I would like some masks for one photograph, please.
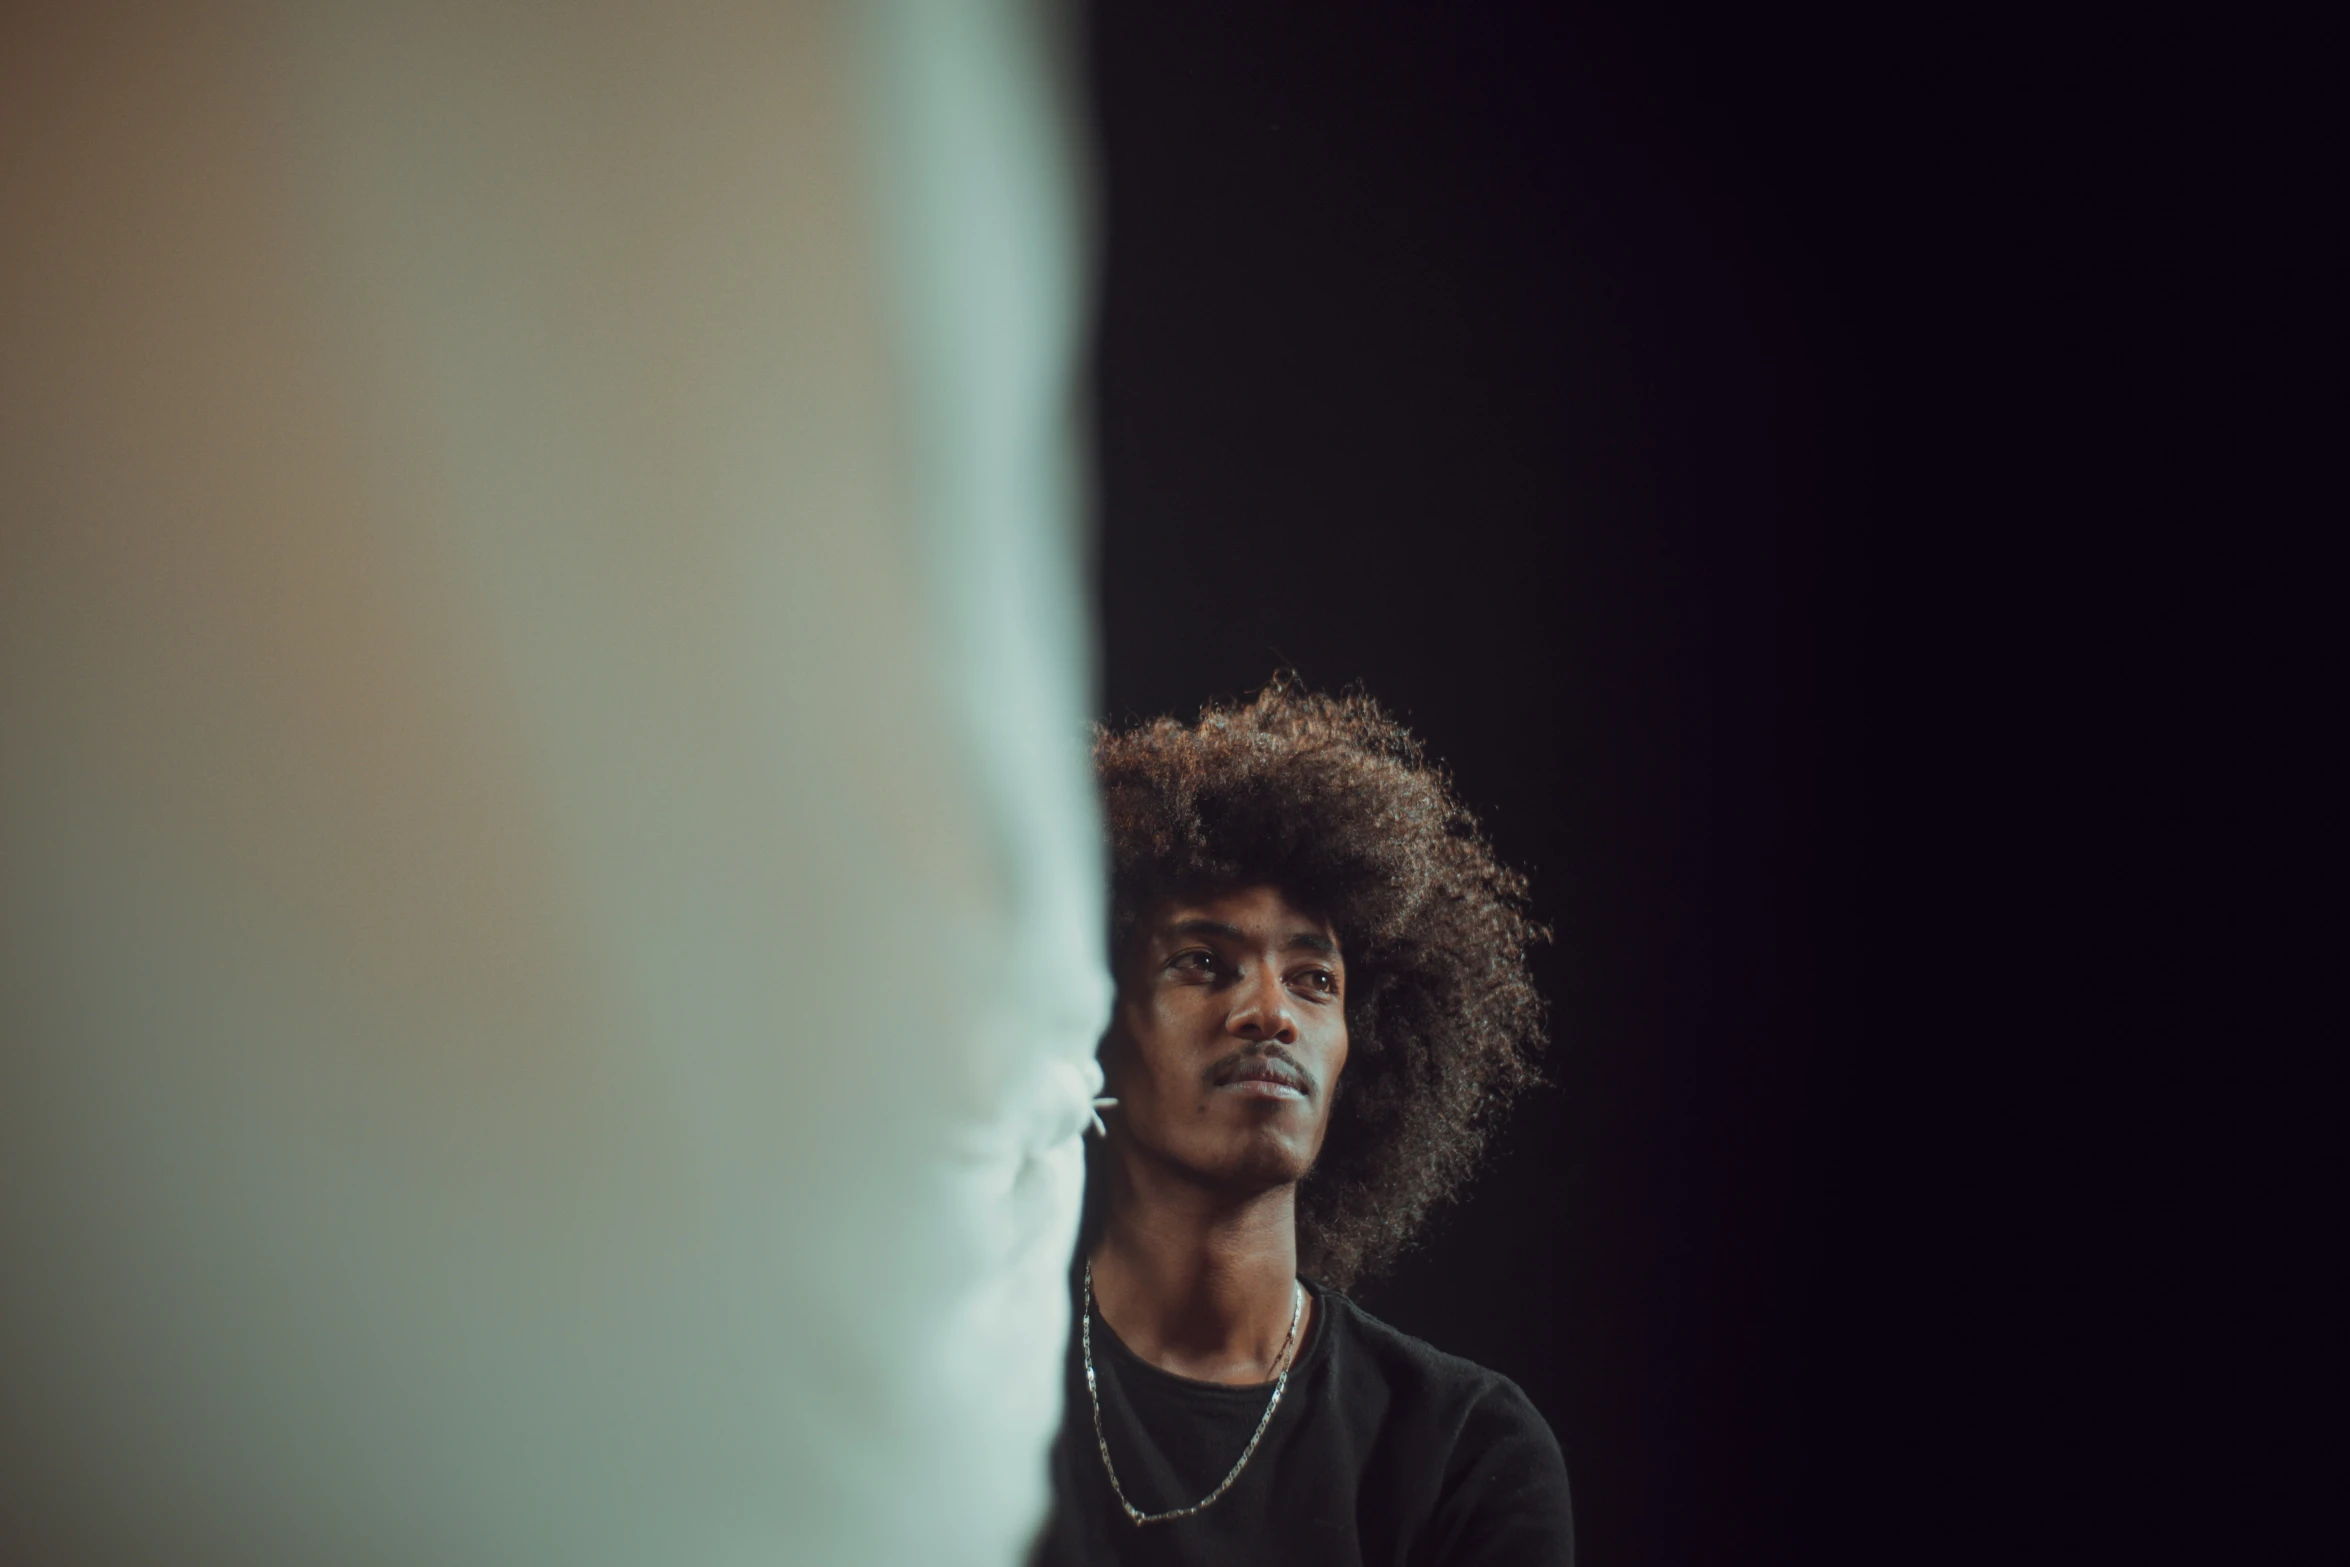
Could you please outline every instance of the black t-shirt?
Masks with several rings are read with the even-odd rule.
[[[1558,1443],[1540,1414],[1510,1380],[1380,1323],[1343,1295],[1311,1286],[1316,1304],[1311,1335],[1263,1441],[1231,1489],[1202,1514],[1137,1527],[1120,1508],[1103,1471],[1074,1333],[1069,1357],[1068,1412],[1052,1455],[1056,1513],[1038,1555],[1039,1567],[1182,1567],[1263,1563],[1297,1567],[1359,1563],[1390,1567],[1559,1567],[1572,1563],[1572,1523],[1567,1475]],[[1192,1505],[1210,1492],[1238,1458],[1266,1407],[1272,1385],[1232,1386],[1188,1380],[1151,1366],[1118,1340],[1097,1313],[1091,1327],[1104,1430],[1121,1487],[1137,1508],[1154,1513]]]

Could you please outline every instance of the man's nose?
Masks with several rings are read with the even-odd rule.
[[[1295,1042],[1297,1036],[1295,1022],[1287,1005],[1287,994],[1280,983],[1278,974],[1268,965],[1250,976],[1238,989],[1227,1025],[1230,1032],[1252,1041],[1276,1041],[1286,1044]]]

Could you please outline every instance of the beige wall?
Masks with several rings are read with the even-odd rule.
[[[0,1541],[123,1561],[1007,1561],[1036,1519],[1068,1307],[1059,1286],[1075,1209],[1074,1123],[1101,1003],[1095,851],[1079,741],[1087,688],[1064,409],[1078,289],[1069,185],[1036,18],[1009,6],[660,6],[20,7],[0,69],[0,1219],[0,1460],[17,1479]],[[937,264],[960,248],[986,261],[976,286]]]

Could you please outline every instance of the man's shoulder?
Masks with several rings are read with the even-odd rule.
[[[1345,1296],[1328,1291],[1329,1321],[1339,1328],[1332,1346],[1354,1362],[1353,1386],[1340,1399],[1378,1429],[1377,1445],[1394,1464],[1395,1476],[1424,1475],[1433,1481],[1426,1532],[1431,1559],[1492,1564],[1572,1564],[1573,1520],[1571,1493],[1560,1444],[1549,1424],[1516,1383],[1502,1373],[1440,1349],[1383,1321]]]
[[[1349,1345],[1396,1395],[1464,1417],[1474,1411],[1486,1421],[1530,1422],[1549,1436],[1548,1426],[1516,1383],[1500,1372],[1441,1349],[1382,1320],[1350,1297],[1325,1287],[1319,1294]]]

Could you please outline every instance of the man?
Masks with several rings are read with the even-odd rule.
[[[1529,1082],[1543,1014],[1524,957],[1541,932],[1524,913],[1522,878],[1502,867],[1410,735],[1366,697],[1322,698],[1279,680],[1246,706],[1209,709],[1194,728],[1165,719],[1097,740],[1096,758],[1111,838],[1117,1008],[1103,1044],[1107,1133],[1092,1153],[1087,1212],[1073,1284],[1081,1314],[1070,1357],[1069,1413],[1054,1454],[1057,1514],[1041,1554],[1046,1563],[1555,1564],[1573,1559],[1568,1482],[1555,1437],[1514,1383],[1381,1324],[1341,1291],[1394,1259],[1435,1206],[1461,1190],[1501,1109]]]

